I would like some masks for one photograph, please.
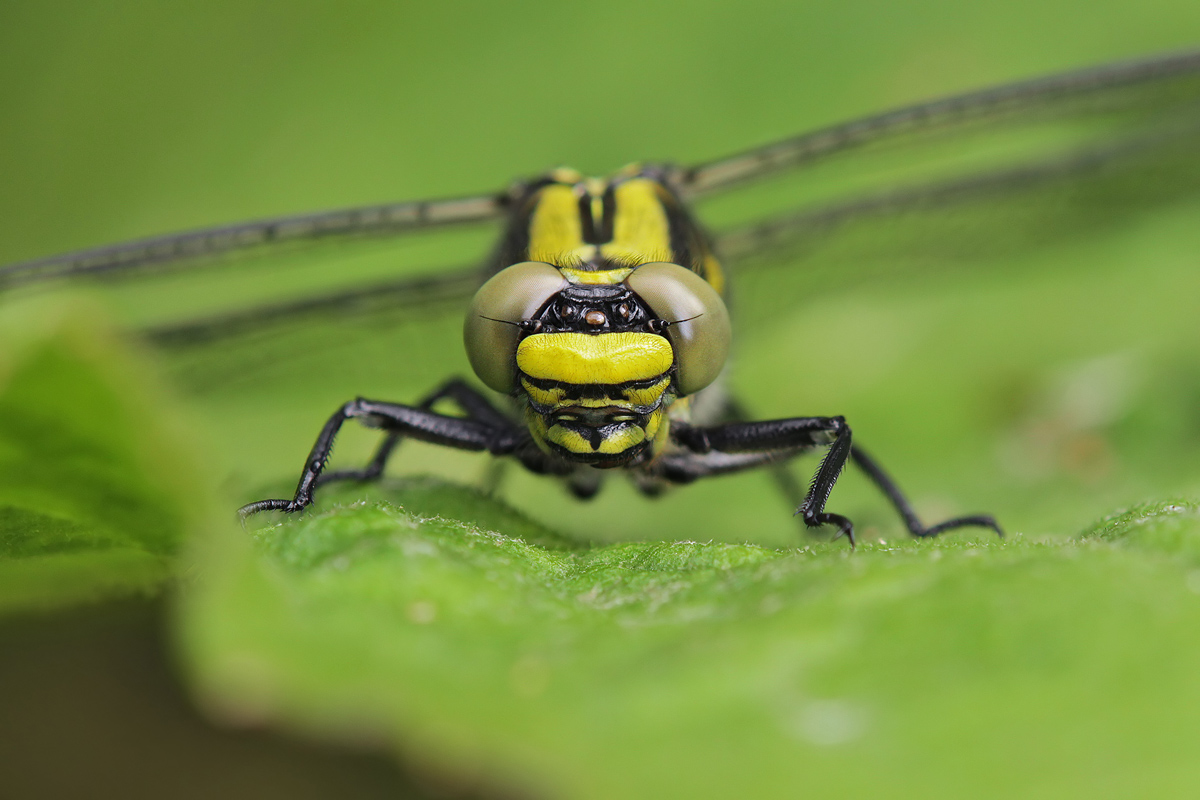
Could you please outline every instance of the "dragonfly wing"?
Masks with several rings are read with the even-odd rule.
[[[768,269],[776,290],[765,300],[768,306],[841,288],[866,278],[887,281],[928,273],[944,267],[967,271],[999,253],[1032,255],[1039,248],[1129,221],[1200,195],[1200,54],[1186,54],[1099,68],[940,101],[924,116],[913,108],[861,122],[862,130],[885,131],[843,159],[816,157],[791,173],[761,173],[753,191],[724,192],[700,203],[701,216],[714,230],[718,253],[743,275],[733,281],[745,298],[743,279],[755,265],[778,266],[786,271]],[[762,312],[742,316],[743,324]]]
[[[0,267],[0,288],[74,277],[109,277],[134,272],[158,271],[178,267],[181,263],[260,252],[273,248],[343,240],[360,237],[392,237],[417,231],[494,220],[503,214],[508,194],[498,194],[367,206],[315,213],[287,216],[176,233],[22,262]]]
[[[722,256],[736,262],[752,262],[795,247],[811,246],[840,227],[870,220],[936,213],[958,205],[996,201],[1007,195],[1012,203],[1023,197],[1026,203],[1038,193],[1073,191],[1079,197],[1106,180],[1110,185],[1118,174],[1128,183],[1143,178],[1140,190],[1127,186],[1127,193],[1137,191],[1139,198],[1125,197],[1128,210],[1173,200],[1180,192],[1197,191],[1199,182],[1200,118],[1190,123],[1094,145],[977,172],[880,189],[821,204],[789,210],[725,230],[715,235],[717,248]]]
[[[255,306],[187,320],[160,323],[143,328],[142,334],[155,344],[171,347],[203,344],[267,329],[288,322],[343,315],[361,316],[416,307],[462,303],[478,288],[484,276],[478,266],[468,266],[440,272],[436,274],[375,283],[365,286]]]
[[[883,188],[833,202],[795,209],[727,230],[717,238],[718,250],[729,264],[740,333],[744,335],[805,314],[861,288],[870,294],[927,290],[932,300],[945,285],[1001,286],[1040,285],[1031,275],[1039,272],[1045,281],[1075,282],[1083,292],[1055,312],[1074,326],[1076,336],[1103,342],[1111,338],[1101,315],[1082,308],[1095,280],[1117,281],[1116,274],[1127,274],[1129,307],[1153,306],[1155,293],[1174,282],[1178,293],[1188,293],[1200,229],[1193,223],[1200,204],[1200,126],[1199,122],[965,175]],[[1103,302],[1120,303],[1111,292]]]
[[[686,197],[698,197],[804,166],[815,165],[847,152],[928,131],[992,124],[998,120],[1036,116],[1046,108],[1062,110],[1077,105],[1142,101],[1151,90],[1192,82],[1200,72],[1200,51],[1190,51],[1098,66],[1014,83],[920,103],[817,130],[683,169],[677,179]]]

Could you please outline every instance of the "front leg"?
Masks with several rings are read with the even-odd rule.
[[[930,526],[925,526],[916,514],[910,503],[896,484],[877,462],[858,447],[852,447],[851,458],[889,499],[903,520],[911,535],[921,538],[931,537],[948,530],[968,526],[989,528],[1003,538],[1003,531],[992,515],[973,515],[955,518]]]
[[[726,453],[778,453],[781,457],[794,454],[817,445],[830,444],[830,449],[821,463],[805,497],[795,512],[810,529],[830,523],[839,527],[835,539],[845,535],[853,545],[855,541],[852,522],[844,516],[826,512],[825,505],[851,451],[851,431],[843,417],[808,417],[746,423],[733,423],[707,428],[684,426],[672,430],[674,440],[695,453],[715,451]]]
[[[454,401],[468,418],[501,428],[511,425],[509,418],[497,409],[481,394],[458,377],[450,380],[420,401],[415,407],[424,410],[430,410],[439,401],[445,399]],[[363,468],[325,472],[320,476],[317,485],[324,486],[332,482],[347,481],[369,482],[379,479],[382,475],[389,459],[403,438],[403,433],[396,428],[387,432],[371,458]]]
[[[317,483],[328,462],[336,435],[346,420],[354,418],[394,433],[441,445],[475,451],[488,451],[495,455],[505,455],[515,452],[529,435],[511,423],[501,424],[496,420],[483,421],[442,415],[422,408],[359,398],[347,403],[331,416],[322,429],[308,457],[294,496],[291,500],[271,499],[251,503],[238,510],[243,520],[250,515],[267,510],[277,510],[292,513],[311,504]]]
[[[900,515],[910,533],[916,537],[929,537],[951,529],[970,526],[985,527],[1004,535],[998,524],[990,515],[974,515],[955,518],[928,527],[923,524],[900,489],[881,467],[861,449],[852,445],[850,429],[843,417],[812,417],[749,423],[736,423],[708,428],[681,426],[672,429],[673,440],[695,454],[715,452],[751,454],[758,453],[767,458],[787,458],[817,445],[830,444],[829,451],[821,463],[806,495],[796,512],[810,528],[832,523],[840,528],[836,538],[845,534],[854,545],[853,525],[845,516],[825,512],[825,506],[834,485],[848,458],[852,459],[888,498]],[[689,479],[732,469],[689,474]]]

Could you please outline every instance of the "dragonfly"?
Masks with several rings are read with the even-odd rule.
[[[157,322],[140,333],[167,349],[202,346],[320,317],[415,313],[434,302],[467,305],[464,338],[470,365],[491,395],[456,377],[414,404],[358,398],[342,405],[325,423],[307,457],[294,496],[252,502],[239,510],[243,517],[266,511],[298,512],[312,504],[318,487],[334,481],[377,481],[397,447],[406,438],[513,459],[532,472],[558,477],[581,500],[594,497],[613,470],[626,472],[640,491],[654,497],[669,486],[758,467],[769,467],[807,529],[831,526],[854,545],[854,524],[825,506],[845,464],[854,463],[892,504],[911,536],[926,537],[966,526],[1002,531],[993,516],[975,513],[926,526],[891,475],[856,441],[845,417],[795,417],[753,422],[721,380],[732,334],[725,299],[728,268],[776,252],[801,265],[806,244],[858,222],[968,204],[979,198],[1022,197],[1035,188],[1173,169],[1156,189],[1164,193],[1193,191],[1186,167],[1195,165],[1200,141],[1200,52],[1183,52],[1083,69],[902,107],[690,166],[638,163],[600,180],[563,168],[484,194],[360,207],[262,220],[159,236],[0,267],[0,289],[13,292],[70,281],[112,283],[196,270],[269,253],[489,225],[500,227],[498,246],[479,264]],[[874,158],[885,164],[914,159],[913,177],[788,207],[787,192],[838,160],[853,170]],[[774,187],[785,208],[715,230],[695,210],[750,187]],[[334,438],[350,418],[383,431],[381,443],[362,469],[328,471]],[[819,448],[827,450],[806,490],[784,468],[792,458]],[[993,141],[999,131],[1024,143],[1010,153]],[[454,415],[433,409],[448,400],[459,408]]]

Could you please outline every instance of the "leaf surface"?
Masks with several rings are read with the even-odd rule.
[[[243,721],[281,721],[324,732],[382,737],[429,769],[548,797],[712,797],[816,794],[1011,797],[1038,785],[1050,796],[1123,785],[1161,796],[1200,778],[1192,727],[1200,696],[1193,679],[1200,655],[1193,632],[1200,621],[1199,520],[1193,504],[1161,503],[1113,517],[1078,538],[1040,542],[1022,536],[861,545],[853,556],[839,543],[778,550],[747,544],[680,541],[583,546],[467,491],[420,483],[395,486],[376,501],[352,503],[266,528],[223,551],[222,578],[189,598],[184,619],[188,651],[205,695],[226,716]],[[496,529],[427,515],[432,492],[444,506],[456,491],[463,518],[485,509]]]
[[[49,301],[6,308],[0,321],[0,612],[53,607],[134,593],[156,593],[174,570],[174,558],[205,504],[206,492],[195,478],[194,467],[148,371],[86,303]]]

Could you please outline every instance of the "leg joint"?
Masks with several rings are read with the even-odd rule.
[[[706,429],[680,423],[674,423],[671,427],[671,436],[679,444],[694,453],[705,454],[713,451],[713,446]]]

